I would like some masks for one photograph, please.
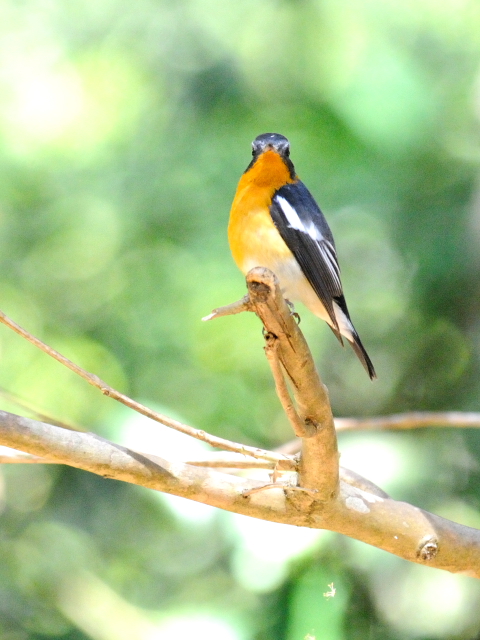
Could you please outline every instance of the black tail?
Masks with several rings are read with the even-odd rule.
[[[347,324],[351,333],[351,338],[344,334],[343,337],[345,337],[351,345],[356,354],[372,381],[377,378],[377,377],[374,367],[351,321],[350,317],[344,296],[343,294],[334,298],[334,301],[344,316],[344,320]],[[342,345],[343,346],[342,336],[337,328],[328,324],[337,338]]]
[[[363,366],[367,372],[371,380],[377,379],[377,376],[374,367],[356,331],[353,334],[354,341],[351,342],[349,341],[353,349]]]

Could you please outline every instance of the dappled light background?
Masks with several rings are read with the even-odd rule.
[[[231,261],[226,235],[229,208],[239,177],[249,161],[251,139],[269,130],[289,137],[297,171],[318,200],[335,234],[350,313],[378,371],[379,381],[372,385],[351,350],[342,350],[325,324],[299,309],[303,328],[338,416],[364,416],[411,410],[478,410],[480,393],[480,4],[474,0],[235,0],[136,0],[2,0],[0,12],[0,308],[19,323],[76,362],[134,398],[217,435],[262,447],[276,447],[293,437],[275,396],[257,319],[247,313],[202,324],[202,315],[245,294],[244,280]],[[62,467],[6,464],[0,471],[0,636],[8,640],[52,637],[67,640],[179,639],[242,640],[477,638],[480,632],[480,588],[477,581],[415,566],[339,535],[260,522]],[[480,433],[432,429],[406,433],[360,433],[340,436],[342,463],[372,479],[394,496],[470,526],[480,527]],[[8,330],[0,327],[0,387],[52,416],[137,448],[180,458],[202,455],[202,446],[121,408]],[[2,392],[0,408],[30,415]],[[324,596],[333,582],[336,597]]]

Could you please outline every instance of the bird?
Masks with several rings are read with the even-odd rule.
[[[377,377],[374,367],[351,320],[343,292],[334,238],[326,220],[313,196],[297,175],[290,157],[290,143],[286,137],[277,133],[265,133],[256,137],[252,144],[252,159],[239,181],[231,208],[228,229],[228,239],[233,258],[240,270],[245,274],[257,266],[269,268],[276,275],[285,298],[292,302],[300,301],[317,316],[327,322],[340,343],[344,346],[343,337],[350,344],[372,381]]]

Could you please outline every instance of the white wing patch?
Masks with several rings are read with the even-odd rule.
[[[318,242],[323,240],[323,237],[318,228],[311,221],[307,227],[306,227],[301,220],[295,210],[287,200],[281,196],[278,195],[274,198],[282,210],[291,228],[302,232],[310,236],[310,237]]]
[[[306,234],[316,242],[324,262],[330,273],[335,283],[341,291],[342,290],[339,274],[339,269],[335,250],[332,244],[324,238],[320,231],[311,220],[306,226],[300,218],[294,208],[284,197],[277,195],[275,199],[288,221],[289,227]]]

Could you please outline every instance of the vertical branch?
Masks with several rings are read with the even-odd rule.
[[[277,394],[285,412],[297,437],[300,438],[310,437],[315,435],[315,427],[309,424],[307,425],[299,416],[290,396],[285,379],[285,373],[278,355],[279,341],[277,337],[271,333],[266,333],[264,337],[266,345],[264,349],[268,361],[270,365],[276,388]]]
[[[270,363],[277,355],[293,390],[299,422],[294,417],[293,422],[297,424],[295,430],[302,438],[302,452],[299,470],[299,482],[301,487],[317,490],[321,500],[329,500],[338,493],[339,467],[337,441],[332,412],[327,391],[321,381],[308,346],[282,295],[277,279],[270,270],[257,266],[246,275],[251,304],[267,330],[267,351]],[[284,390],[281,384],[279,392],[278,375],[273,371],[281,401]],[[268,353],[273,339],[277,341],[274,354]],[[293,407],[289,406],[286,414],[290,417]],[[297,427],[303,425],[303,431]],[[287,405],[288,401],[281,403]]]

